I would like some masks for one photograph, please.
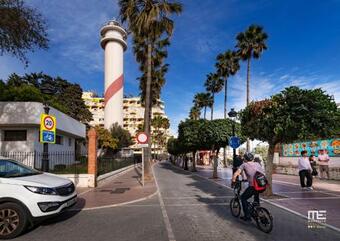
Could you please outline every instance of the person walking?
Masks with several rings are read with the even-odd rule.
[[[324,149],[322,150],[321,150],[319,155],[318,157],[319,167],[320,175],[320,179],[324,179],[324,173],[326,173],[327,177],[328,180],[329,178],[329,160],[330,160],[328,155],[325,149]]]
[[[309,157],[309,161],[312,168],[312,174],[311,172],[312,177],[315,176],[319,175],[318,174],[317,170],[316,169],[316,162],[315,153],[316,152],[312,151],[310,156]]]
[[[298,161],[298,165],[300,180],[300,184],[302,189],[313,190],[312,185],[312,175],[311,177],[312,168],[307,155],[307,150],[306,152],[305,150],[301,152],[301,157],[299,157]],[[307,183],[306,184],[305,179],[307,179]]]

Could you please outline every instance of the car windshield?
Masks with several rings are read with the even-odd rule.
[[[0,159],[0,177],[5,178],[21,177],[26,176],[36,175],[42,173],[38,171],[30,168],[20,163],[13,160],[5,159]]]

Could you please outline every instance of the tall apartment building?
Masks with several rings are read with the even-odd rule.
[[[93,92],[83,92],[82,95],[82,99],[84,100],[85,104],[93,116],[93,120],[89,123],[89,125],[94,126],[98,125],[104,127],[104,98],[100,97],[99,97]]]
[[[142,107],[140,97],[129,97],[123,99],[123,128],[130,132],[131,136],[135,136],[138,129],[139,125],[143,124],[144,118],[144,107]],[[93,92],[83,92],[82,98],[84,99],[86,105],[90,111],[93,115],[93,120],[89,124],[93,126],[97,125],[104,126],[104,98],[96,96]],[[156,104],[152,109],[152,118],[156,116],[161,116],[167,118],[164,108],[164,101],[159,100]],[[133,144],[135,145],[130,146],[136,153],[140,152],[140,150],[137,146],[137,144]],[[168,139],[170,135],[169,130],[160,130],[165,132]],[[161,149],[155,145],[154,145],[152,150],[157,151]]]

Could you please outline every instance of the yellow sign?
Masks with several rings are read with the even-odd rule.
[[[55,143],[56,139],[56,119],[54,116],[45,114],[43,114],[41,115],[40,126],[40,142],[43,143]]]

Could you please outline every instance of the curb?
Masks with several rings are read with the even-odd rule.
[[[157,191],[151,194],[146,197],[141,198],[130,201],[120,203],[116,204],[107,205],[96,207],[87,208],[79,209],[70,209],[66,211],[86,211],[102,209],[116,207],[122,206],[134,203],[141,201],[143,201],[151,198],[158,193],[158,190],[155,190]]]
[[[280,205],[268,200],[261,198],[259,199],[262,200],[262,201],[269,204],[282,209],[286,211],[296,215],[304,219],[308,220],[308,217],[295,211]],[[230,190],[234,190],[226,185],[216,182],[212,179],[207,178],[183,169],[174,165],[171,163],[170,163],[172,166],[176,168],[185,172],[191,173],[191,175],[193,175],[209,181],[218,185],[224,187],[228,188]],[[322,224],[322,223],[320,224],[331,229],[335,231],[340,232],[340,228],[338,228],[332,225],[328,224]]]

